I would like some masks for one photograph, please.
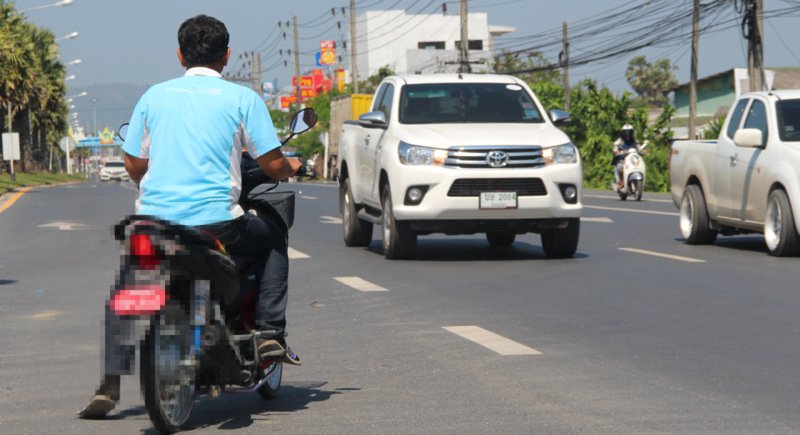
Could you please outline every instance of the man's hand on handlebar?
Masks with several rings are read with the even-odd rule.
[[[287,157],[286,159],[288,160],[290,165],[292,169],[292,175],[296,175],[300,169],[303,165],[301,161],[297,158],[293,157]]]

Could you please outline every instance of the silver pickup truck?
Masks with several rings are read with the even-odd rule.
[[[729,112],[717,141],[677,141],[673,144],[670,165],[671,190],[673,199],[680,210],[679,225],[681,234],[689,244],[708,244],[714,242],[718,234],[728,235],[763,231],[769,254],[776,256],[790,256],[800,254],[800,239],[795,225],[800,204],[800,90],[747,93],[738,98]]]

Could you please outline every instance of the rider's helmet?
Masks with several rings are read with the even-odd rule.
[[[626,142],[630,142],[634,141],[634,130],[633,126],[629,124],[625,124],[622,128],[621,133],[621,139]]]

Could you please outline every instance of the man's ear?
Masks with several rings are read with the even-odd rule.
[[[181,51],[179,47],[177,50],[177,56],[182,67],[186,68],[188,65],[184,57],[183,56]]]
[[[224,59],[223,66],[227,66],[231,53],[231,49],[229,48],[227,48],[226,54]]]

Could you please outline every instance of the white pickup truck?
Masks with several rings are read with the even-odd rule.
[[[768,92],[755,92],[741,95],[729,111],[717,141],[677,141],[673,144],[670,165],[671,194],[680,211],[679,224],[680,231],[688,244],[708,244],[714,242],[718,233],[726,235],[763,231],[769,255],[787,256],[800,254],[800,240],[795,223],[800,209],[800,89]]]
[[[556,258],[572,257],[576,251],[579,237],[582,187],[582,168],[578,150],[557,126],[569,122],[568,114],[555,110],[548,116],[526,83],[511,76],[458,74],[432,75],[399,75],[385,78],[378,87],[370,111],[355,121],[346,122],[341,131],[338,159],[340,196],[344,241],[347,246],[367,246],[372,240],[373,224],[381,225],[385,258],[408,258],[414,255],[418,235],[435,233],[456,234],[485,233],[489,244],[509,247],[519,233],[540,232],[545,255]]]

